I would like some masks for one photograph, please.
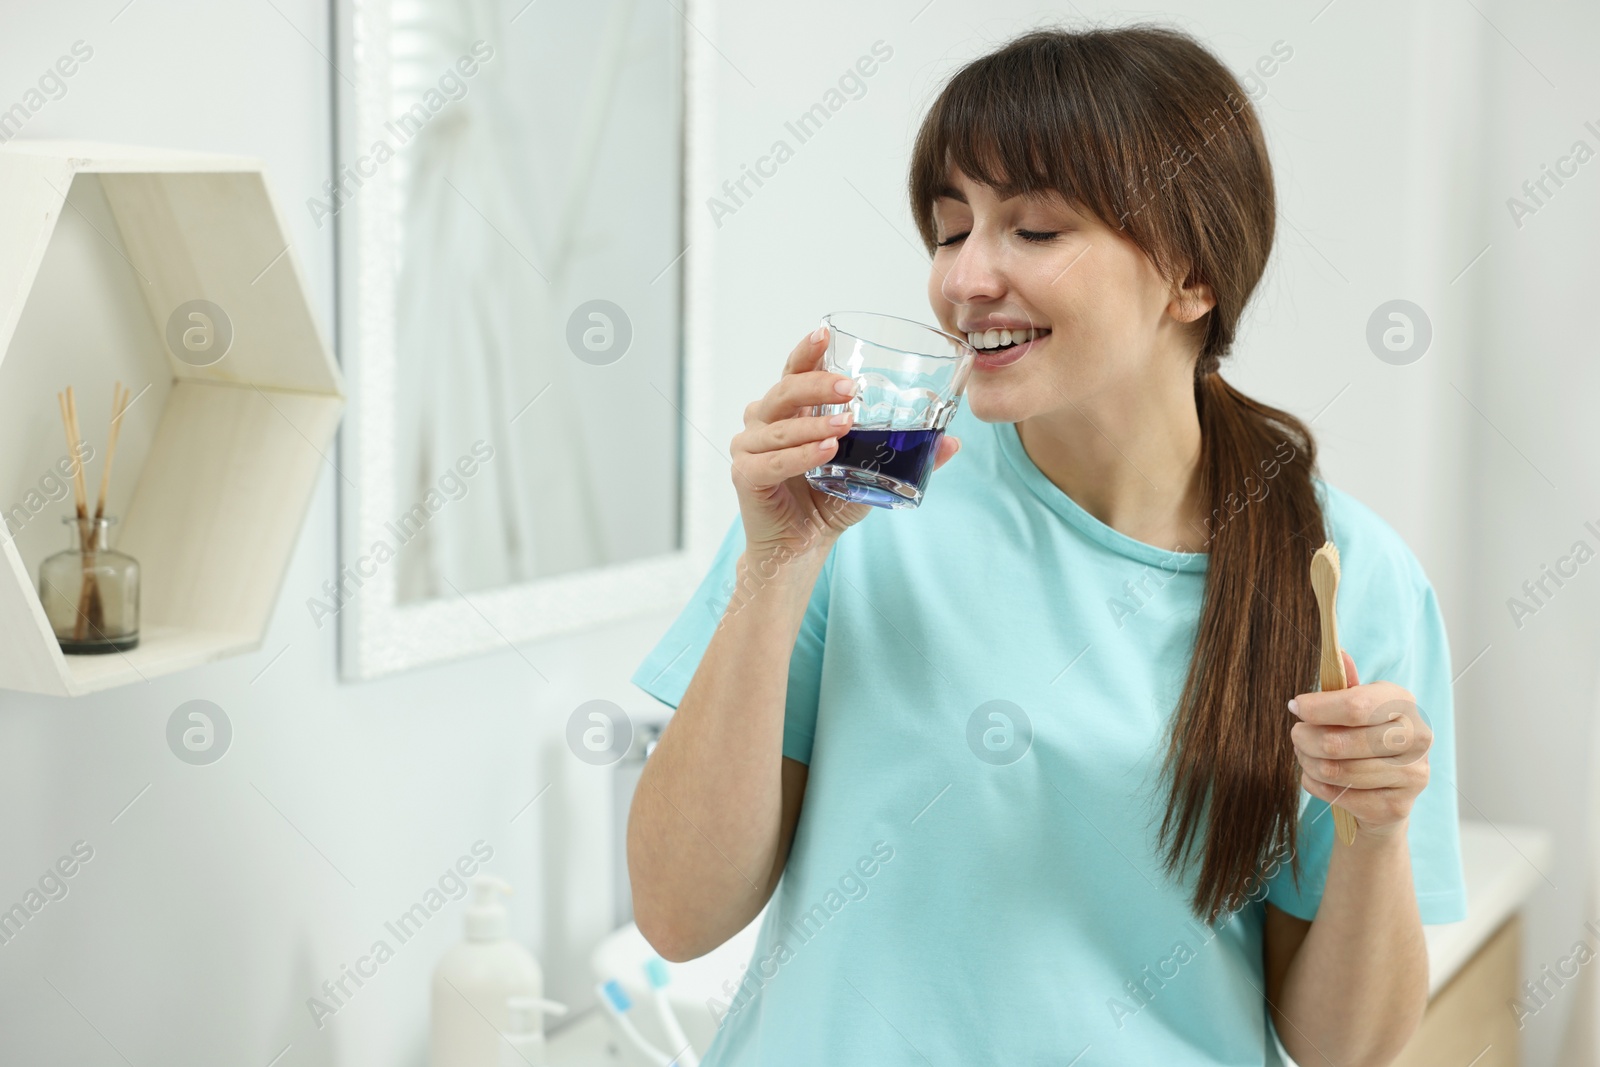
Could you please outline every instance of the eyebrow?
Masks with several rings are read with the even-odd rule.
[[[968,199],[961,190],[947,183],[937,188],[934,194],[934,201],[943,198],[948,198],[970,206]],[[1057,206],[1052,203],[1049,192],[1042,191],[1033,194],[1017,193],[1000,198],[1002,203],[1020,198],[1051,206]]]

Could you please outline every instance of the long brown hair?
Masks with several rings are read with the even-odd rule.
[[[1241,313],[1265,268],[1275,232],[1275,196],[1270,162],[1255,110],[1235,77],[1197,41],[1175,29],[1140,25],[1079,31],[1036,29],[961,68],[945,86],[919,129],[910,170],[909,195],[916,223],[930,255],[938,242],[932,208],[953,167],[1002,196],[1055,191],[1131,239],[1166,277],[1210,285],[1217,303],[1196,324],[1195,396],[1201,432],[1201,489],[1211,513],[1204,532],[1209,558],[1195,650],[1175,715],[1163,769],[1170,786],[1160,833],[1169,876],[1181,872],[1204,829],[1203,858],[1191,907],[1209,923],[1252,899],[1287,852],[1297,881],[1300,859],[1294,848],[1300,781],[1285,704],[1290,696],[1316,689],[1318,616],[1308,573],[1310,555],[1324,540],[1323,513],[1315,493],[1316,449],[1309,428],[1296,417],[1235,391],[1216,370],[1234,340]]]

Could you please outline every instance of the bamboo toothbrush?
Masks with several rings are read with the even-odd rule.
[[[1338,640],[1335,608],[1337,587],[1340,575],[1339,553],[1335,544],[1330,539],[1314,553],[1310,566],[1311,583],[1319,608],[1321,627],[1320,666],[1320,689],[1325,692],[1348,688],[1341,649]],[[1336,804],[1332,806],[1336,835],[1341,843],[1348,845],[1354,842],[1358,826],[1355,816],[1346,809]]]

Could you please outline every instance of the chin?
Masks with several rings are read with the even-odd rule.
[[[1030,403],[1027,389],[1023,383],[1005,383],[978,379],[974,371],[963,394],[963,403],[979,421],[988,423],[1011,422],[1021,421],[1035,412],[1036,404]]]

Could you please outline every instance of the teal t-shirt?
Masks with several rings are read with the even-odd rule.
[[[1196,866],[1181,884],[1164,876],[1156,834],[1166,797],[1159,771],[1174,709],[1193,653],[1208,555],[1171,552],[1126,536],[1097,520],[1046,478],[1023,449],[1013,423],[982,423],[963,407],[950,426],[964,446],[934,477],[920,509],[874,512],[839,538],[820,573],[790,661],[782,754],[810,765],[808,783],[792,847],[741,986],[713,1008],[722,1018],[704,1067],[840,1064],[1267,1065],[1280,1063],[1265,1000],[1262,894],[1211,927],[1189,911]],[[1317,481],[1331,537],[1339,547],[1338,630],[1364,681],[1390,680],[1410,690],[1434,730],[1430,781],[1412,810],[1408,837],[1422,922],[1459,922],[1467,912],[1458,836],[1450,654],[1433,587],[1406,544],[1380,517],[1345,493]],[[730,598],[744,534],[737,516],[699,588],[631,680],[676,708]],[[1265,898],[1293,916],[1315,918],[1334,834],[1327,803],[1302,791],[1299,891],[1285,863],[1265,880]],[[1270,479],[1257,479],[1256,497],[1272,492]],[[1291,717],[1281,702],[1260,713]]]

